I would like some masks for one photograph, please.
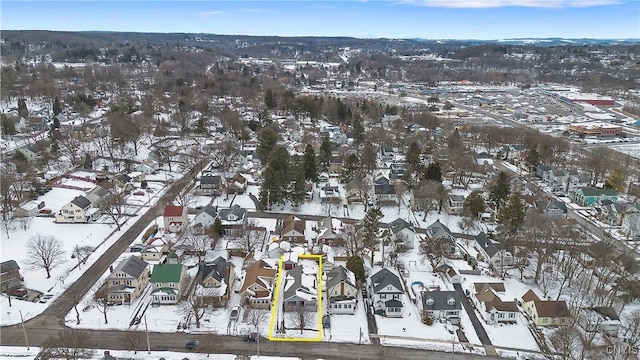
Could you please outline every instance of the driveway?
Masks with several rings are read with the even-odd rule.
[[[485,330],[477,316],[473,307],[466,296],[460,284],[453,284],[455,289],[460,296],[462,300],[462,304],[469,317],[481,343],[486,346],[492,344]]]

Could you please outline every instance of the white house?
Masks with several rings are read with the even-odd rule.
[[[503,283],[475,283],[474,303],[485,321],[489,324],[508,323],[513,323],[517,322],[517,313],[519,312],[515,300],[503,301],[498,295],[498,293],[503,293],[505,288]]]
[[[475,248],[483,258],[478,260],[481,260],[490,263],[494,269],[501,270],[505,267],[511,266],[513,263],[513,255],[506,248],[503,244],[497,243],[490,240],[484,232],[482,232],[475,236],[476,244]]]
[[[617,337],[621,324],[619,318],[615,310],[610,307],[595,307],[589,308],[582,309],[582,313],[578,320],[580,324],[587,332],[601,332],[609,336]]]
[[[626,235],[628,239],[640,239],[640,204],[628,205],[622,220],[622,232]]]
[[[384,314],[388,317],[402,317],[403,309],[402,296],[404,292],[400,277],[387,268],[384,268],[369,277],[369,285],[370,291],[373,296],[373,303],[376,314]]]
[[[453,324],[460,324],[460,312],[462,308],[461,300],[459,294],[455,291],[425,291],[421,293],[422,307],[423,311],[431,318],[435,320],[446,320]]]
[[[211,227],[214,223],[218,215],[215,208],[210,204],[208,204],[198,212],[192,221],[191,225],[197,233],[205,233],[207,229]]]
[[[62,208],[56,216],[56,223],[87,223],[91,218],[92,213],[90,210],[92,205],[91,201],[84,197],[80,195],[75,198],[70,202],[63,206]]]
[[[392,234],[393,238],[396,248],[401,249],[413,249],[415,245],[416,232],[411,224],[400,218],[398,218],[390,223],[389,224],[389,229]]]

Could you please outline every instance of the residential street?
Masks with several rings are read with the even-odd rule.
[[[384,347],[373,345],[361,345],[345,343],[325,343],[271,342],[265,339],[260,340],[260,355],[301,357],[303,359],[378,359],[382,358],[416,360],[437,360],[445,358],[457,360],[480,359],[498,359],[498,357],[456,353],[452,354],[418,349],[394,347]],[[157,351],[185,351],[185,343],[190,339],[197,339],[204,345],[206,337],[211,337],[215,343],[216,353],[229,353],[241,355],[257,355],[257,344],[245,341],[240,337],[210,335],[197,335],[182,333],[152,333],[149,336],[152,354],[157,357],[162,355]],[[113,330],[106,331],[88,330],[82,330],[90,334],[95,347],[100,349],[127,350],[122,344],[123,331]],[[21,328],[17,326],[2,328],[2,346],[24,346],[24,338]],[[60,329],[56,327],[50,328],[36,327],[31,323],[27,331],[31,345],[36,346]],[[146,337],[142,334],[140,349],[145,349],[140,353],[146,353]],[[202,353],[202,344],[198,351]]]

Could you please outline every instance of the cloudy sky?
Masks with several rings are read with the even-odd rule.
[[[297,36],[334,36],[443,39],[489,39],[543,37],[588,38],[640,38],[640,0],[408,0],[386,1],[382,0],[276,1],[97,1],[90,0],[59,1],[2,0],[0,4],[1,30],[35,29],[75,31],[92,31],[176,32],[195,33]]]

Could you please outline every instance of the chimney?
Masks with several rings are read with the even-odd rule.
[[[113,265],[110,265],[109,270],[110,268],[110,273],[114,272],[113,271]]]

